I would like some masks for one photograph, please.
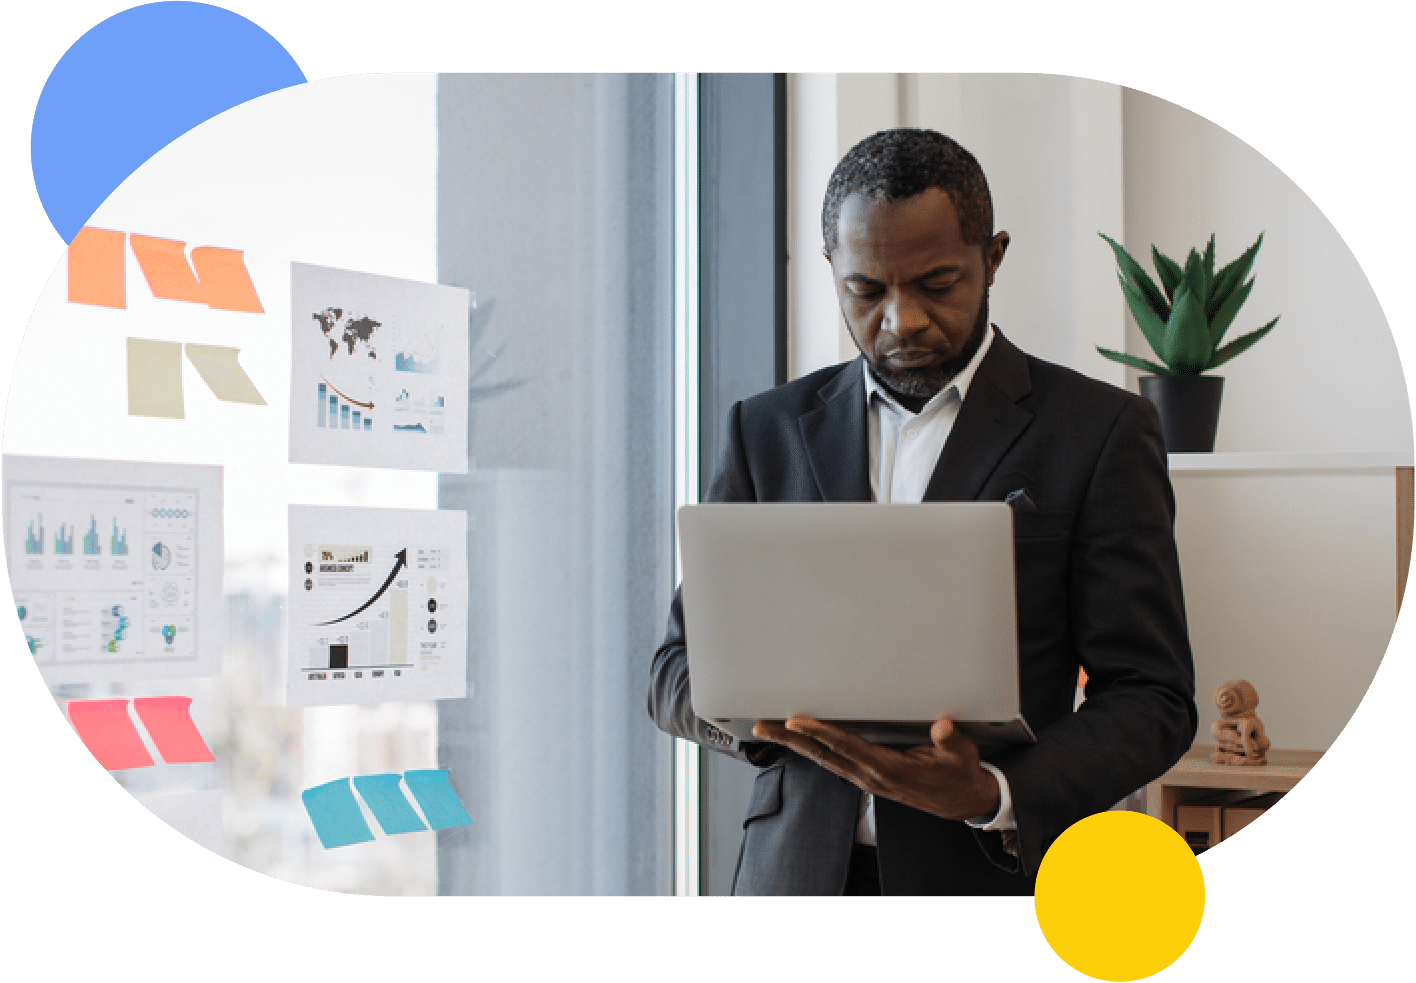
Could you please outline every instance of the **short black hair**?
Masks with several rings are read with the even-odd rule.
[[[973,155],[952,138],[930,129],[898,128],[878,132],[857,143],[838,163],[828,183],[822,211],[822,234],[828,256],[837,248],[839,215],[843,201],[855,192],[876,200],[895,201],[914,196],[933,186],[947,192],[959,219],[964,243],[986,246],[993,237],[993,213],[991,197],[983,171]]]

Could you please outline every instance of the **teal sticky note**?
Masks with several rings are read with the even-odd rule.
[[[450,782],[449,772],[445,770],[415,770],[404,773],[404,779],[432,829],[441,830],[472,825],[473,821],[463,806]]]
[[[302,791],[302,800],[323,846],[327,849],[374,840],[354,797],[348,777]]]
[[[401,789],[401,775],[395,773],[353,777],[354,787],[387,835],[423,831],[428,828],[408,802]]]

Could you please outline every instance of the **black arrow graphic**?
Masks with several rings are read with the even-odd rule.
[[[318,624],[315,626],[325,626],[335,624],[356,616],[368,608],[380,598],[394,581],[400,570],[407,566],[406,548],[396,554],[397,562],[386,580],[375,595],[356,610],[340,618]]]

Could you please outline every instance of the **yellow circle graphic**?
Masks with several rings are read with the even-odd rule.
[[[1119,810],[1092,815],[1072,825],[1049,848],[1040,865],[1035,888],[1035,909],[1042,932],[1057,955],[1079,972],[1097,979],[1118,983],[1146,978],[1168,967],[1187,949],[1199,929],[1204,907],[1204,881],[1194,852],[1174,830],[1157,819],[1139,813]]]

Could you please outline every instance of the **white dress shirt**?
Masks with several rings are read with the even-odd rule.
[[[982,344],[969,363],[915,415],[903,407],[875,379],[867,367],[865,371],[868,465],[873,500],[882,503],[920,503],[972,380],[993,339],[993,327],[988,324]],[[1016,829],[1008,781],[1001,771],[985,761],[981,766],[994,775],[999,787],[1000,799],[997,813],[967,820],[972,827],[988,830]],[[873,794],[862,793],[855,842],[873,846],[876,842]]]

